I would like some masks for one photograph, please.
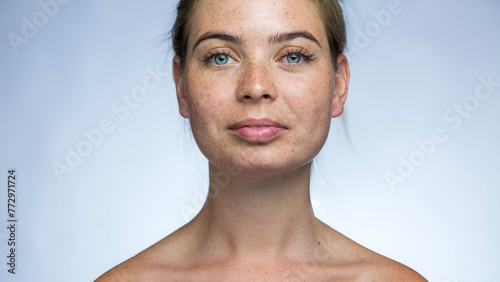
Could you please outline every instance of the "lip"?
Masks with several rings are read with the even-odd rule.
[[[263,143],[271,141],[277,138],[281,133],[287,129],[287,127],[271,120],[265,119],[248,119],[231,125],[229,128],[234,134],[243,139],[247,141],[252,142]]]

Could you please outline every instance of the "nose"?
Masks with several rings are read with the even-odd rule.
[[[277,96],[277,90],[275,84],[276,82],[273,78],[271,67],[262,63],[254,62],[248,62],[247,65],[241,75],[240,83],[237,90],[238,99],[245,102],[251,102],[249,101],[257,102],[262,100],[269,101],[275,100]]]

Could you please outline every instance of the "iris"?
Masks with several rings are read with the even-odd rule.
[[[288,54],[287,57],[287,61],[290,63],[295,64],[300,62],[301,58],[302,57],[298,54],[292,53],[293,54]]]
[[[218,65],[223,65],[227,64],[227,63],[229,59],[229,57],[227,55],[223,54],[219,54],[214,57],[215,64],[216,63]]]

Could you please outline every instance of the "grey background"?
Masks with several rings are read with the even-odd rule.
[[[110,268],[154,243],[189,221],[200,208],[207,188],[207,163],[196,147],[185,121],[179,115],[170,71],[172,54],[164,39],[173,21],[176,1],[67,1],[43,23],[43,9],[37,1],[0,0],[0,167],[4,180],[0,191],[0,281],[91,281]],[[345,10],[349,35],[349,56],[352,78],[344,120],[334,120],[327,144],[314,163],[312,181],[312,199],[317,216],[336,229],[365,246],[410,266],[432,281],[499,281],[500,242],[500,151],[498,147],[500,139],[500,87],[493,87],[490,96],[474,105],[474,94],[483,77],[500,82],[500,3],[496,1],[404,0],[370,1],[350,1]],[[17,275],[7,274],[7,171],[15,167],[17,175]],[[67,147],[74,149],[88,140],[82,132],[95,130],[103,119],[109,119],[114,129],[88,150],[86,156],[59,179],[53,167],[55,163],[66,165]],[[120,99],[134,91],[148,74],[148,68],[163,70],[159,83],[137,102],[126,117],[116,107],[125,105]],[[392,188],[386,180],[387,171],[398,175],[398,165],[412,157],[419,165]],[[16,48],[8,37],[12,32],[22,37],[23,17],[33,23],[35,17],[41,27]],[[447,137],[426,155],[421,153],[415,142],[429,139],[437,128]],[[390,18],[376,20],[381,11],[398,6]],[[465,103],[467,118],[448,110]]]

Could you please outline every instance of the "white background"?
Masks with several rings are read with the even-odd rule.
[[[148,0],[144,1],[69,1],[43,23],[43,10],[37,1],[0,0],[0,167],[4,180],[0,181],[0,281],[91,281],[110,268],[136,254],[186,223],[200,209],[207,186],[207,163],[194,144],[186,122],[179,116],[170,72],[172,55],[165,37],[175,14],[175,1]],[[331,226],[363,245],[413,268],[432,281],[500,281],[500,160],[500,110],[500,87],[496,86],[488,98],[479,101],[473,97],[481,77],[500,82],[500,3],[496,1],[401,0],[388,19],[376,21],[376,15],[395,0],[378,0],[368,3],[351,2],[345,10],[349,33],[349,50],[352,78],[344,120],[334,120],[328,142],[313,164],[312,198],[317,216]],[[16,233],[16,275],[7,274],[7,171],[15,167],[17,176],[16,213],[18,219]],[[95,130],[106,117],[112,122],[114,131],[105,134],[79,163],[74,159],[72,171],[62,175],[60,182],[53,168],[54,163],[66,165],[67,148],[75,149],[88,139],[81,132]],[[125,95],[130,95],[148,74],[147,67],[164,71],[159,83],[125,116],[111,107]],[[386,180],[387,171],[397,174],[402,161],[412,159],[417,166],[392,188]],[[23,37],[23,16],[33,24],[33,16],[40,26],[17,48],[8,39],[11,32]],[[441,130],[447,139],[423,156],[415,142],[430,139],[435,129]],[[447,111],[467,102],[467,119]],[[443,118],[446,113],[454,122]]]

